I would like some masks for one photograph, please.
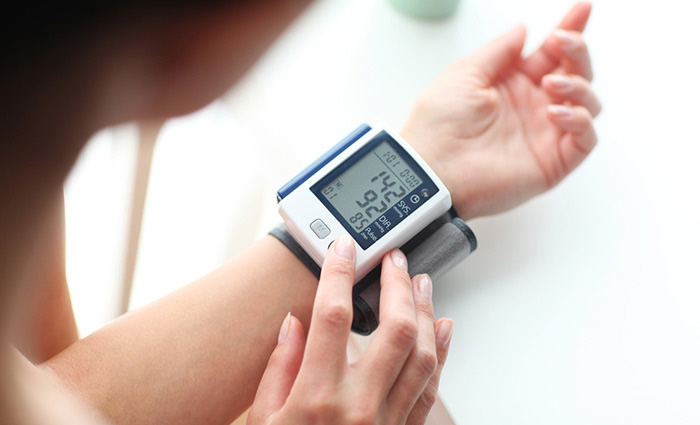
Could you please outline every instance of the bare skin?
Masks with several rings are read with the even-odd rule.
[[[433,321],[429,302],[421,293],[418,282],[411,282],[399,271],[383,280],[403,308],[389,311],[377,335],[382,353],[393,352],[403,369],[377,355],[366,360],[364,373],[345,367],[337,349],[347,341],[347,311],[319,310],[319,306],[348,303],[347,267],[324,267],[324,281],[319,284],[285,247],[271,237],[263,238],[239,257],[192,284],[148,306],[128,314],[48,360],[36,371],[7,344],[15,299],[22,303],[17,287],[31,285],[30,267],[42,259],[31,256],[54,221],[50,212],[64,178],[88,135],[98,127],[127,119],[169,115],[194,109],[223,90],[223,64],[231,75],[239,75],[241,64],[229,58],[227,41],[238,38],[229,19],[237,19],[250,31],[260,31],[254,17],[270,16],[271,10],[253,7],[246,17],[220,14],[197,37],[178,42],[207,44],[211,49],[187,49],[197,53],[183,59],[183,68],[163,79],[156,65],[139,63],[141,76],[160,76],[130,87],[125,65],[133,55],[109,59],[118,71],[97,85],[99,89],[75,105],[98,104],[56,138],[56,155],[38,156],[30,151],[11,164],[3,165],[3,182],[23,181],[23,185],[2,185],[4,199],[12,199],[16,208],[2,211],[2,294],[0,369],[0,422],[36,424],[45,421],[27,416],[26,407],[62,385],[115,423],[228,423],[252,403],[260,380],[266,374],[251,412],[251,423],[301,422],[310,418],[323,419],[330,408],[332,423],[367,422],[384,417],[389,423],[422,423],[433,399],[449,345],[439,343],[452,322],[442,320],[430,330],[426,324]],[[523,60],[520,56],[525,32],[519,27],[450,67],[420,99],[402,132],[449,187],[458,210],[465,218],[504,211],[557,184],[583,160],[596,143],[591,120],[601,109],[590,86],[590,60],[581,36],[591,6],[582,3],[574,7],[561,24],[569,36],[551,35],[539,50]],[[375,418],[354,418],[343,403],[345,391],[365,395],[362,376],[381,376],[385,391],[373,394],[370,405],[377,406]],[[309,404],[304,389],[329,377],[320,363],[334,360],[334,371],[356,382],[356,386],[323,385],[324,404]],[[213,83],[201,98],[190,72],[211,72]],[[31,401],[18,404],[16,386],[31,381]],[[161,39],[151,44],[140,42],[138,49],[164,49],[169,43]],[[335,280],[344,290],[336,293],[320,290]],[[76,412],[71,403],[49,406],[56,411]],[[390,391],[398,382],[410,382],[405,393]],[[101,421],[95,413],[83,413],[84,423]],[[293,18],[292,11],[285,19],[277,15],[278,28]],[[182,84],[182,97],[172,98],[178,84]],[[59,377],[57,384],[49,376],[42,382],[42,373]],[[114,92],[124,97],[115,107]],[[324,301],[314,307],[314,296]],[[252,63],[255,54],[241,60]],[[302,329],[311,329],[306,341]]]
[[[525,38],[525,29],[519,26],[497,38],[472,55],[453,63],[417,101],[402,133],[431,165],[451,191],[455,205],[464,219],[504,212],[557,185],[584,160],[594,147],[597,141],[592,121],[602,108],[591,88],[592,71],[590,57],[581,35],[590,13],[590,4],[580,3],[572,9],[539,49],[526,58],[520,58]]]
[[[44,242],[41,246],[40,259],[36,262],[39,267],[33,268],[34,276],[28,280],[35,284],[23,287],[18,297],[29,301],[23,304],[28,307],[17,311],[12,328],[12,340],[19,351],[33,363],[42,363],[67,348],[78,340],[78,333],[66,277],[65,256],[65,220],[63,195],[54,201],[52,216],[56,221],[49,226],[51,232],[44,235]]]
[[[266,237],[244,253],[212,273],[148,306],[126,314],[99,331],[78,342],[43,365],[55,371],[62,379],[117,423],[227,423],[245,411],[251,403],[269,356],[276,344],[278,331],[286,314],[291,311],[307,329],[318,281],[282,244],[272,237]],[[103,385],[108,375],[111,384]],[[253,319],[256,326],[246,326]],[[143,397],[149,393],[156,397]]]

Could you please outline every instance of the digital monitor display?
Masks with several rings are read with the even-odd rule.
[[[366,249],[390,231],[437,192],[437,187],[416,163],[395,140],[385,132],[381,132],[365,146],[313,186],[311,190],[355,239],[362,248]]]

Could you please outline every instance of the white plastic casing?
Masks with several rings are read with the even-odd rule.
[[[384,254],[393,249],[400,247],[442,214],[448,211],[452,204],[448,190],[433,171],[408,143],[403,140],[399,135],[385,127],[373,127],[370,131],[348,147],[307,179],[278,203],[279,212],[293,237],[319,266],[323,263],[327,251],[331,243],[341,235],[349,233],[343,226],[310,189],[316,183],[341,164],[381,132],[385,131],[410,155],[437,187],[438,191],[434,194],[418,208],[365,250],[356,243],[356,264],[355,283],[379,264]],[[310,228],[311,223],[320,218],[330,230],[329,235],[321,239]]]

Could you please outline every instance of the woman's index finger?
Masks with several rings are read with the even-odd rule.
[[[312,313],[311,321],[304,358],[304,363],[309,363],[313,369],[338,369],[339,366],[347,364],[347,345],[353,316],[352,299],[352,289],[354,281],[355,261],[355,241],[348,235],[343,235],[334,242],[329,249],[322,268],[321,275]]]

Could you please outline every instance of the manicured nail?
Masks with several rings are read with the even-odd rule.
[[[335,251],[337,255],[345,259],[354,260],[355,252],[354,241],[351,236],[347,235],[342,235],[336,240],[335,245]]]
[[[432,286],[432,282],[430,278],[427,274],[423,274],[418,280],[418,290],[419,294],[429,301],[432,300],[432,294],[433,290]]]
[[[562,47],[566,49],[572,48],[576,45],[577,41],[576,37],[569,32],[561,29],[554,29],[553,34],[560,42]]]
[[[549,105],[548,108],[549,112],[558,118],[563,119],[569,119],[573,117],[574,112],[572,108],[564,105]]]
[[[571,91],[573,88],[573,80],[569,77],[561,75],[549,75],[545,78],[550,81],[553,86],[555,90],[562,93]]]
[[[291,312],[288,312],[281,326],[278,338],[278,344],[280,344],[286,340],[289,330],[291,323]]]
[[[405,271],[407,271],[408,268],[407,264],[407,260],[405,256],[399,249],[396,249],[391,252],[391,257],[394,264],[398,267]]]
[[[436,335],[436,342],[442,346],[446,346],[450,342],[453,330],[454,322],[450,319],[446,319],[441,322]]]

